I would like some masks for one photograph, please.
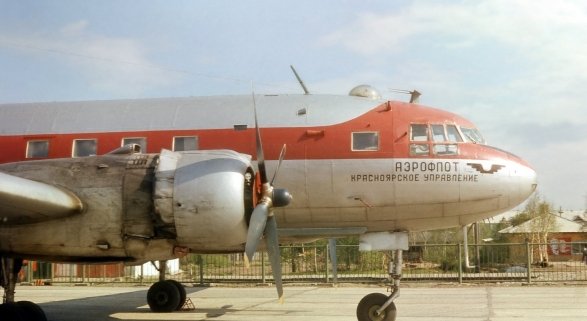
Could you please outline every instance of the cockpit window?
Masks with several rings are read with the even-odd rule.
[[[461,127],[461,131],[463,134],[466,140],[470,142],[482,144],[485,144],[485,141],[483,137],[479,131],[475,128],[471,128]]]
[[[443,142],[447,141],[445,134],[444,127],[443,125],[431,125],[432,129],[432,133],[433,141],[436,142]]]
[[[448,139],[449,142],[463,142],[463,140],[461,136],[458,131],[457,127],[454,125],[446,125],[446,127]]]
[[[426,124],[412,124],[411,127],[411,141],[428,141],[428,125]]]
[[[430,150],[428,142],[428,124],[411,124],[410,129],[410,140],[413,142],[422,142],[420,143],[410,143],[410,156],[427,156],[430,154]]]
[[[459,145],[456,144],[464,141],[458,130],[456,125],[446,124],[411,124],[410,128],[411,130],[410,139],[412,143],[410,143],[410,156],[427,156],[432,153],[435,155],[447,156],[458,155],[459,151]]]
[[[435,155],[458,155],[458,145],[454,143],[457,142],[453,136],[447,133],[451,133],[450,126],[453,126],[456,131],[456,127],[453,125],[446,125],[446,132],[445,129],[445,125],[439,124],[431,124],[433,143],[433,151]]]

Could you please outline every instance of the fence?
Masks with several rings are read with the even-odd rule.
[[[412,282],[425,281],[462,282],[518,281],[525,282],[578,282],[587,281],[587,264],[583,262],[581,255],[559,252],[551,254],[548,263],[539,260],[538,250],[546,248],[552,244],[540,244],[520,243],[516,244],[473,244],[468,247],[469,263],[465,259],[465,250],[462,244],[440,244],[414,245],[404,252],[403,281]],[[337,266],[335,275],[330,258],[328,245],[312,245],[281,247],[283,279],[285,283],[302,282],[340,282],[375,283],[385,281],[388,277],[387,272],[391,253],[375,252],[359,252],[357,245],[336,245]],[[206,255],[189,255],[184,258],[167,262],[168,277],[184,283],[199,284],[225,282],[240,282],[263,283],[272,281],[271,269],[266,253],[257,253],[251,263],[250,268],[245,268],[242,254]],[[121,264],[99,265],[66,264],[30,262],[22,269],[20,277],[21,281],[35,283],[103,283],[107,282],[150,283],[158,279],[159,272],[155,264],[148,263],[140,266],[125,266]],[[564,246],[575,246],[573,243]]]

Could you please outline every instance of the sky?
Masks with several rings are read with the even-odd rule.
[[[251,94],[251,82],[259,93],[303,93],[288,66],[294,65],[311,93],[345,94],[356,85],[369,84],[379,89],[386,99],[407,100],[407,96],[391,92],[391,88],[421,91],[420,103],[454,112],[474,122],[491,145],[507,150],[529,161],[538,173],[540,195],[558,209],[585,209],[587,203],[587,1],[542,0],[406,1],[343,0],[339,1],[292,0],[272,1],[136,1],[118,0],[86,1],[64,0],[42,1],[23,0],[19,1],[0,0],[0,103],[241,94]]]

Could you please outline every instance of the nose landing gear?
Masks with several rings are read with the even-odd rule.
[[[400,294],[400,287],[402,263],[402,250],[394,250],[394,260],[389,262],[389,272],[390,276],[393,281],[392,290],[389,296],[379,293],[372,293],[365,296],[359,303],[357,307],[357,317],[358,321],[395,321],[397,312],[394,300],[398,298]]]
[[[396,232],[392,233],[367,233],[361,237],[360,250],[393,250],[393,260],[389,261],[388,272],[392,281],[391,292],[389,296],[381,293],[372,293],[365,296],[358,304],[356,313],[358,321],[396,321],[397,310],[394,302],[400,295],[400,285],[402,270],[402,256],[403,250],[408,250],[408,237],[406,232]]]

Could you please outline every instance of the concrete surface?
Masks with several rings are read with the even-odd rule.
[[[158,320],[177,320],[302,321],[356,320],[355,315],[356,304],[365,295],[372,292],[386,292],[383,288],[373,287],[341,286],[336,288],[314,286],[300,287],[294,286],[285,288],[285,304],[277,303],[275,290],[270,287],[233,287],[187,288],[188,296],[196,306],[196,310],[171,313],[151,313],[146,304],[147,287],[63,286],[18,286],[17,291],[17,300],[28,300],[38,303],[45,311],[49,321]],[[587,286],[525,286],[493,287],[485,285],[473,286],[469,285],[457,287],[411,287],[402,289],[401,296],[396,302],[398,309],[398,320],[423,321],[457,320],[461,321],[552,320],[563,321],[587,319]]]

